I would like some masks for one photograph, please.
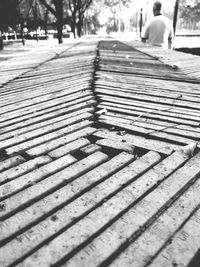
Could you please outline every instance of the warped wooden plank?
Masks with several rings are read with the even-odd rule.
[[[58,158],[69,153],[72,153],[77,150],[91,143],[85,138],[81,138],[67,144],[57,148],[49,152],[48,155],[52,158]]]
[[[45,110],[39,111],[35,114],[35,117],[27,116],[22,116],[23,121],[19,121],[19,117],[18,117],[13,120],[11,120],[7,121],[7,126],[5,122],[4,123],[0,123],[0,134],[1,134],[0,138],[2,141],[3,137],[3,135],[5,132],[7,137],[13,133],[10,132],[14,131],[15,133],[19,132],[23,132],[26,126],[26,130],[29,127],[34,127],[33,125],[37,123],[37,126],[39,123],[48,124],[49,119],[50,120],[59,117],[65,114],[76,112],[83,113],[83,112],[80,108],[80,107],[86,111],[87,112],[91,111],[92,113],[92,109],[91,107],[96,104],[94,97],[89,95],[89,96],[84,97],[80,97],[76,100],[69,102],[68,103],[59,105],[59,107],[55,107],[49,108]]]
[[[56,160],[57,161],[50,162],[34,170],[15,179],[8,182],[7,183],[0,186],[0,200],[7,198],[8,196],[18,192],[23,189],[31,186],[45,178],[49,175],[59,171],[60,170],[75,162],[75,158],[68,154]]]
[[[32,184],[28,187],[24,188],[25,190],[19,192],[11,197],[4,200],[4,204],[6,208],[1,212],[1,218],[5,218],[5,216],[14,212],[17,207],[25,205],[27,202],[34,201],[52,193],[56,191],[61,188],[68,183],[96,167],[107,160],[108,156],[103,153],[99,151],[95,153],[79,161],[78,161],[70,155],[67,155],[54,161],[55,162],[49,163],[52,167],[48,170],[43,167],[29,174],[31,181],[37,182]],[[42,173],[42,169],[47,174],[51,172],[52,168],[53,169],[51,176],[45,177],[45,173]],[[26,185],[27,181],[21,178],[21,185]],[[56,166],[58,162],[62,162],[65,164],[60,164],[60,170],[58,166]],[[19,183],[16,183],[16,185],[19,189]],[[57,167],[58,172],[55,173]],[[34,176],[36,172],[37,176]],[[16,200],[13,202],[14,198]]]
[[[130,110],[133,105],[134,109],[140,110],[147,113],[148,111],[152,113],[152,112],[160,114],[167,115],[170,117],[176,117],[190,120],[199,121],[199,111],[194,109],[178,107],[174,104],[172,105],[155,103],[136,100],[130,100],[126,99],[126,105]],[[99,98],[103,101],[109,102],[110,105],[114,105],[118,104],[120,108],[121,107],[125,107],[124,101],[120,97],[116,97],[106,96],[102,94],[98,94]]]
[[[63,137],[64,134],[69,134],[75,131],[77,131],[89,126],[91,126],[93,123],[91,121],[83,120],[85,121],[74,123],[76,124],[65,126],[67,127],[62,128],[52,132],[46,134],[39,137],[36,137],[33,139],[28,140],[22,143],[17,144],[8,148],[6,148],[6,151],[8,155],[15,153],[15,152],[27,150],[39,145],[43,145],[45,142],[52,141],[58,138]]]
[[[29,140],[48,133],[64,128],[68,125],[70,125],[80,122],[78,121],[86,120],[92,117],[93,116],[89,113],[84,113],[77,116],[74,115],[74,117],[65,119],[60,121],[56,122],[52,125],[51,124],[35,130],[35,129],[32,130],[26,133],[27,132],[20,134],[22,135],[17,135],[6,140],[2,140],[0,143],[0,147],[1,149],[16,145],[18,144]],[[67,115],[62,116],[65,118],[66,116]],[[67,117],[69,117],[68,114]]]
[[[177,150],[181,148],[180,146],[176,145],[175,145],[161,141],[156,140],[136,135],[129,134],[124,132],[121,136],[120,133],[115,131],[110,131],[105,129],[101,129],[92,134],[95,136],[101,138],[107,138],[112,140],[112,139],[116,140],[125,141],[137,147],[144,148],[144,149],[156,151],[156,152],[165,154],[169,155],[175,150]]]
[[[134,264],[135,267],[143,266],[148,263],[153,262],[148,266],[166,266],[178,264],[178,265],[187,266],[194,255],[199,245],[193,241],[198,239],[199,219],[200,212],[198,211],[193,214],[193,210],[199,205],[200,201],[199,189],[200,187],[200,180],[197,180],[194,184],[175,201],[154,223],[143,232],[141,236],[128,246],[126,250],[121,253],[111,265],[116,266],[131,266]],[[175,244],[175,240],[179,239],[180,243],[185,244],[185,251],[183,256],[183,249],[180,244]],[[185,225],[182,229],[178,230],[185,221],[188,226],[189,232],[185,230]],[[190,248],[194,248],[193,253],[189,254],[188,252],[193,250]],[[189,222],[186,220],[192,215]],[[156,254],[161,250],[161,251],[156,257]],[[189,235],[190,231],[194,234]],[[162,250],[162,246],[166,247]],[[187,239],[192,237],[192,240]],[[174,245],[167,245],[171,243]],[[193,247],[195,243],[196,247]]]
[[[148,109],[140,108],[142,109],[132,106],[126,106],[119,104],[102,102],[98,107],[104,109],[111,111],[134,116],[135,114],[135,121],[138,121],[141,117],[149,119],[156,119],[172,123],[173,122],[177,124],[180,123],[181,125],[185,125],[190,126],[199,127],[198,117],[196,121],[190,121],[187,117],[184,119],[185,116],[183,116],[180,114],[177,115],[177,117],[172,113],[164,111],[164,115],[162,110],[156,109]]]
[[[2,93],[0,97],[1,106],[7,106],[16,103],[24,102],[26,100],[30,100],[33,98],[40,96],[45,96],[51,95],[60,91],[64,92],[68,89],[77,85],[77,82],[71,82],[66,80],[59,83],[54,82],[51,87],[48,83],[45,83],[45,91],[42,86],[38,85],[32,89],[31,90],[24,85],[24,86],[23,90],[18,90],[16,93],[16,89],[15,87],[14,92],[12,90],[9,95],[4,95],[3,97]],[[84,79],[80,77],[80,81],[84,84],[86,84],[90,82],[91,78],[86,78]]]
[[[179,96],[176,97],[171,99],[162,98],[161,96],[146,96],[143,94],[142,96],[139,94],[134,93],[134,94],[124,92],[122,93],[117,92],[119,93],[117,95],[123,98],[134,99],[145,101],[154,102],[161,104],[166,104],[174,106],[191,108],[191,105],[195,110],[199,110],[200,109],[198,101],[192,102],[184,100],[183,102],[181,99],[181,95],[179,100]],[[115,96],[117,94],[110,90],[98,88],[97,88],[94,90],[98,93],[99,93],[111,96]]]
[[[66,90],[66,92],[61,91],[60,93],[58,90],[58,92],[45,96],[38,96],[32,99],[28,100],[26,100],[20,103],[21,104],[17,103],[11,104],[7,106],[2,107],[0,111],[1,113],[2,114],[3,114],[9,111],[18,110],[22,108],[27,107],[33,106],[36,104],[44,102],[51,100],[55,98],[59,98],[65,95],[65,96],[71,94],[69,93],[73,93],[76,91],[85,90],[88,85],[88,83],[83,84],[76,86],[76,89]]]
[[[24,162],[25,160],[21,155],[17,155],[15,156],[14,156],[10,158],[3,160],[0,161],[0,170],[1,172],[5,170],[6,169],[13,167]]]
[[[84,217],[84,218],[73,225],[51,241],[44,248],[44,246],[34,253],[23,262],[24,267],[29,265],[33,267],[33,264],[42,264],[47,267],[51,263],[55,263],[62,259],[66,254],[66,260],[69,253],[76,247],[85,241],[94,234],[101,230],[103,226],[106,226],[109,221],[115,218],[122,210],[127,208],[138,197],[131,194],[125,187],[119,192],[110,198],[106,198],[107,201],[103,203],[93,211]],[[118,183],[122,183],[118,176],[116,180],[110,180],[105,184],[99,184],[99,190],[95,192],[96,196],[98,191],[100,195],[103,194],[103,190],[109,192],[112,187],[112,191]],[[131,191],[136,191],[137,185],[135,188],[132,184],[127,187],[133,190]],[[125,179],[125,172],[121,179]],[[101,258],[96,258],[97,262],[101,260]],[[72,232],[74,237],[75,238],[71,239]],[[54,251],[54,257],[52,257],[52,251]],[[91,199],[96,198],[95,197],[91,195]],[[93,262],[93,266],[96,266],[94,260]],[[164,172],[165,174],[170,171],[169,170]],[[140,192],[136,195],[140,195],[142,193]],[[136,218],[132,216],[133,221]],[[129,229],[125,229],[128,231],[133,229]],[[129,176],[130,174],[130,167],[129,169]],[[81,237],[79,234],[81,230]],[[110,247],[107,251],[112,249]],[[66,245],[70,242],[69,246]],[[145,185],[145,191],[146,189],[146,183]],[[109,245],[107,243],[105,246]],[[139,168],[137,171],[139,172]],[[123,197],[119,197],[123,195]],[[138,181],[139,179],[135,180]],[[151,155],[152,158],[152,152]],[[83,196],[82,199],[83,202]]]
[[[99,119],[99,122],[103,124],[110,125],[114,126],[119,127],[126,130],[139,133],[143,135],[146,135],[152,137],[157,137],[163,139],[161,140],[166,140],[176,142],[176,143],[178,142],[182,144],[189,144],[194,143],[194,140],[186,137],[182,137],[175,134],[170,134],[162,132],[154,131],[145,129],[145,128],[137,126],[125,124],[116,119],[112,119],[104,118],[103,119]]]
[[[101,89],[105,89],[113,91],[116,91],[120,93],[126,92],[128,93],[145,95],[156,96],[172,99],[180,97],[182,101],[186,100],[185,101],[197,102],[197,99],[200,98],[198,92],[195,94],[186,94],[182,92],[179,93],[179,92],[170,91],[159,88],[158,89],[152,88],[146,88],[146,86],[137,86],[130,84],[119,84],[119,82],[113,82],[115,81],[110,82],[106,82],[101,80],[97,82],[96,83],[96,87]]]
[[[38,104],[27,108],[23,108],[18,111],[14,112],[11,111],[3,115],[1,115],[0,122],[0,126],[1,128],[6,126],[9,125],[36,117],[47,113],[53,111],[57,111],[62,108],[71,107],[75,104],[81,102],[80,100],[85,97],[89,96],[89,95],[93,98],[90,92],[88,91],[87,91],[83,93],[82,92],[73,94],[72,96],[68,96],[62,98],[64,99],[52,100],[48,101],[48,103]]]
[[[127,187],[122,197],[122,192],[120,192],[113,198],[111,203],[107,202],[103,205],[110,210],[108,217],[112,217],[115,212],[114,210],[120,206],[124,208],[129,203],[129,208],[125,212],[120,214],[121,216],[117,216],[114,222],[96,236],[94,238],[80,253],[75,255],[71,260],[71,265],[75,264],[82,266],[104,266],[113,261],[113,253],[115,253],[115,257],[139,236],[144,232],[147,226],[151,225],[170,204],[168,203],[173,203],[180,191],[189,187],[191,182],[196,179],[196,177],[200,172],[199,155],[192,159],[183,167],[170,176],[160,184],[146,196],[144,195],[140,201],[136,202],[137,198],[144,194],[144,187],[146,189],[141,177],[133,184]],[[96,212],[96,220],[90,228],[93,233],[98,230],[97,222],[102,223],[106,220],[100,217],[105,213],[102,207],[102,211]],[[81,232],[85,234],[87,233],[91,235],[86,228],[84,224],[80,222]],[[68,261],[62,266],[70,266],[70,261]],[[92,215],[89,216],[87,224],[91,220],[92,216]],[[47,255],[48,251],[47,249],[43,249]],[[40,252],[34,254],[39,256]],[[89,250],[89,252],[86,257],[87,250]],[[66,240],[62,242],[66,244]],[[127,196],[125,201],[125,195]]]
[[[120,153],[120,154],[113,158],[98,166],[94,169],[81,176],[77,179],[73,181],[61,188],[55,192],[41,199],[36,202],[31,203],[25,210],[20,211],[6,220],[2,223],[1,234],[1,241],[6,239],[10,236],[22,229],[28,225],[34,220],[36,220],[42,216],[48,217],[55,212],[55,208],[59,209],[69,204],[72,198],[75,199],[86,191],[93,187],[100,182],[104,180],[117,171],[124,167],[128,164],[133,160],[133,156],[124,152]],[[11,201],[10,213],[23,204],[20,202],[16,203],[13,205]]]
[[[84,124],[79,124],[77,125],[78,129],[74,128],[66,135],[65,133],[65,136],[60,136],[57,138],[53,140],[46,141],[45,143],[37,145],[32,148],[30,148],[25,152],[30,156],[36,156],[41,155],[47,153],[51,154],[51,151],[56,149],[66,144],[67,145],[68,143],[73,141],[81,137],[85,137],[95,132],[97,130],[94,128],[90,127],[90,125],[86,125],[84,120]]]
[[[95,144],[90,144],[80,149],[80,151],[81,151],[86,154],[88,155],[93,153],[97,151],[101,151],[102,150],[101,146],[99,146]]]
[[[50,157],[45,155],[26,162],[22,163],[16,167],[16,166],[9,169],[5,171],[1,172],[0,177],[0,185],[16,178],[24,174],[33,170],[34,169],[51,162],[52,160]]]
[[[131,154],[135,153],[134,152],[135,147],[133,145],[126,143],[123,142],[118,140],[118,141],[110,139],[101,139],[97,141],[96,140],[96,144],[101,146],[104,147],[110,148],[112,149],[121,150],[127,152]]]
[[[173,238],[173,240],[172,244],[167,244],[167,245],[150,265],[151,266],[166,266],[166,264],[171,264],[182,266],[187,266],[191,263],[191,259],[195,257],[198,252],[199,248],[199,223],[200,213],[199,209],[195,211],[195,212],[191,217],[185,224],[176,234]],[[198,261],[195,263],[198,264]]]
[[[84,205],[85,200],[82,196],[82,200],[76,201],[78,205],[73,206],[75,205],[69,204],[66,210],[61,210],[57,213],[53,215],[59,218],[60,223],[64,224],[65,225],[71,221],[71,216],[73,216],[74,210],[77,214],[81,214],[90,207],[91,207],[96,203],[92,202],[89,202],[88,205]],[[23,246],[25,250],[26,248],[26,251],[31,249],[34,245],[36,245],[38,241],[41,242],[43,238],[45,238],[47,234],[47,231],[45,235],[43,234],[44,230],[44,228],[42,229],[40,225],[38,225],[38,229],[40,229],[40,235],[37,237],[40,239],[35,239],[35,244],[34,243],[34,242],[27,242],[28,239],[25,240],[24,238],[20,240],[24,240],[21,243],[22,246],[16,246],[16,256],[19,257],[21,253],[21,249]],[[158,161],[158,157],[157,155],[157,161],[155,154],[154,155],[154,160],[152,159],[150,164],[150,159],[148,163],[146,162],[145,166],[141,166],[139,171],[138,169],[138,173],[142,171],[143,169],[143,171],[151,165],[154,163],[152,162]],[[48,224],[50,223],[55,230],[54,229],[54,233],[57,229],[58,232],[58,227],[56,227],[56,224],[51,220],[48,219],[42,223]],[[42,258],[45,260],[41,263],[48,267],[49,261],[50,260],[46,258]],[[113,192],[107,186],[107,191],[109,191]],[[50,227],[49,230],[48,234],[52,234],[51,233]],[[66,213],[68,210],[68,215],[66,218]],[[9,251],[7,250],[5,246],[5,251]],[[39,262],[37,258],[36,257],[35,260],[37,259],[37,262]],[[35,232],[35,228],[32,233]],[[9,262],[12,259],[8,259]],[[75,210],[74,206],[75,207],[77,208]],[[14,243],[16,242],[13,239]],[[151,152],[151,156],[152,158],[152,154]],[[93,193],[89,193],[87,194],[91,194]],[[101,195],[100,200],[102,197]],[[69,249],[71,249],[70,246]],[[2,255],[3,257],[3,252]],[[6,258],[5,259],[7,262]],[[55,262],[56,258],[54,261]]]
[[[46,127],[48,127],[48,125],[52,125],[53,124],[55,125],[60,122],[66,120],[75,116],[79,117],[78,116],[85,113],[92,113],[94,110],[94,108],[88,108],[86,104],[86,108],[85,105],[80,105],[77,107],[75,107],[75,111],[71,110],[73,111],[69,114],[62,114],[59,116],[54,117],[48,120],[43,121],[38,123],[36,123],[27,127],[26,126],[20,129],[17,128],[13,131],[6,132],[5,134],[1,134],[0,139],[0,141],[2,141],[6,139],[15,137],[16,136],[22,135],[29,132],[34,131],[38,129],[38,132],[40,132],[39,129]],[[77,109],[78,107],[78,111]],[[83,109],[80,109],[81,108]]]
[[[192,138],[196,140],[199,140],[200,138],[200,132],[199,134],[200,127],[197,128],[197,131],[190,131],[182,129],[179,129],[175,126],[178,124],[170,125],[162,125],[151,123],[148,121],[144,122],[138,121],[136,120],[135,122],[134,118],[123,116],[121,116],[117,114],[109,112],[107,112],[106,115],[102,115],[98,118],[103,119],[113,119],[111,118],[116,119],[120,122],[126,124],[134,125],[140,127],[142,127],[146,129],[152,130],[152,132],[165,132],[167,133],[179,135],[185,137]]]

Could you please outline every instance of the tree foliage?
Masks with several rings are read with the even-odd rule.
[[[128,4],[132,1],[130,0],[104,0],[104,4],[109,7],[118,6],[122,5],[123,6],[128,6]]]
[[[197,28],[198,23],[200,23],[200,1],[188,0],[182,0],[181,2],[180,0],[179,16],[183,21],[186,27],[193,28]]]

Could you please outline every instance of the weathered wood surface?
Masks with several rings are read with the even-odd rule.
[[[38,47],[29,60],[18,57],[16,64],[11,60],[3,63],[0,75],[11,73],[3,79],[0,91],[0,266],[28,266],[88,266],[182,266],[197,267],[190,262],[197,262],[199,249],[200,165],[199,141],[200,137],[200,90],[198,77],[172,67],[172,62],[165,64],[152,53],[158,54],[163,51],[141,45],[135,43],[137,50],[126,44],[111,39],[103,40],[88,38],[66,44],[54,50],[50,48],[45,54]]]
[[[166,64],[170,66],[172,66],[176,69],[177,68],[183,72],[185,74],[192,79],[196,79],[199,80],[200,78],[200,60],[199,56],[197,56],[185,53],[179,52],[172,50],[173,51],[165,50],[161,50],[161,49],[157,47],[153,47],[143,44],[140,43],[136,41],[137,42],[127,42],[127,44],[131,44],[132,45],[137,49],[137,48],[144,53],[154,57],[154,58],[159,59],[160,62],[164,62]]]
[[[144,51],[145,47],[141,45],[142,54],[139,50],[139,45],[135,48],[130,47],[124,54],[125,45],[118,43],[109,42],[107,49],[105,44],[99,46],[99,68],[96,74],[97,80],[95,83],[95,92],[99,100],[98,108],[105,111],[98,116],[98,121],[106,125],[112,125],[113,127],[125,129],[136,134],[151,138],[155,138],[168,143],[178,143],[182,145],[191,143],[200,140],[200,102],[199,93],[200,79],[194,79],[187,75],[180,69],[176,69],[159,61],[155,56],[149,55]],[[153,51],[157,48],[152,48]]]

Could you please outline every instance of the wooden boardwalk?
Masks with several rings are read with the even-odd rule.
[[[33,54],[0,62],[0,213],[0,266],[34,266],[126,266],[159,266],[180,266],[197,267],[200,262],[200,135],[200,72],[196,66],[200,66],[200,58],[172,51],[171,53],[135,42],[132,46],[113,39],[102,40],[91,38],[87,38],[73,44],[67,44],[44,51],[37,49]],[[182,60],[181,64],[176,63]]]

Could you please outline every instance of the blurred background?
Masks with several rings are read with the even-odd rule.
[[[142,29],[146,21],[153,16],[152,9],[154,0],[0,0],[0,34],[1,38],[0,49],[2,49],[3,45],[14,40],[20,40],[24,45],[26,40],[46,40],[57,39],[58,43],[62,43],[64,38],[76,38],[85,35],[122,35],[127,38],[139,40]],[[200,0],[163,0],[163,13],[173,21],[174,30],[176,34],[175,41],[176,48],[184,46],[187,47],[200,47]]]

